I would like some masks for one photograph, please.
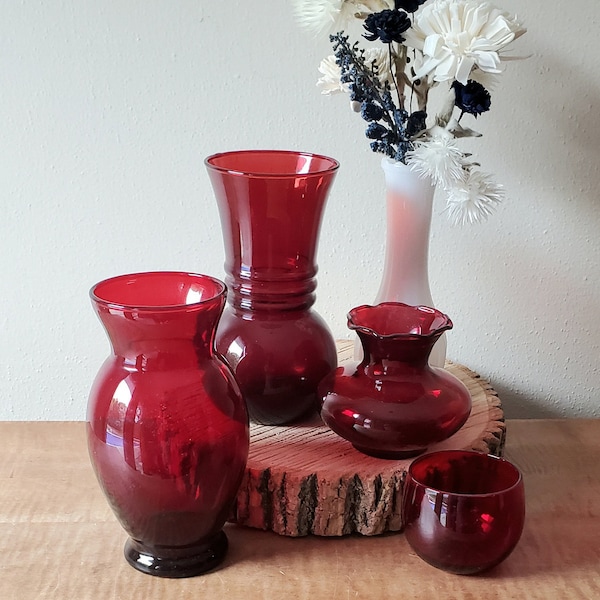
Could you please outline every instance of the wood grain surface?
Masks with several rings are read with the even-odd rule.
[[[225,527],[231,545],[222,568],[200,577],[183,580],[162,580],[138,573],[125,562],[122,551],[126,536],[108,506],[94,477],[87,454],[84,423],[0,422],[2,448],[0,463],[0,600],[149,600],[250,599],[323,600],[472,599],[581,600],[600,599],[600,420],[523,421],[508,421],[505,455],[523,470],[527,497],[527,516],[523,537],[512,555],[494,570],[475,578],[450,575],[430,567],[412,553],[401,533],[377,536],[307,537],[293,538],[230,524]]]

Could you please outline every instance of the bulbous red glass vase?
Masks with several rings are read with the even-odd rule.
[[[330,331],[323,319],[311,308],[315,301],[317,265],[315,261],[322,216],[330,189],[339,165],[336,160],[318,155],[288,151],[251,150],[222,153],[208,157],[205,162],[215,194],[221,219],[225,251],[226,282],[231,293],[217,332],[217,348],[226,358],[233,370],[245,397],[251,419],[259,423],[277,425],[295,421],[318,409],[317,387],[319,382],[337,363],[336,346]]]
[[[320,386],[322,401],[321,418],[333,431],[353,444],[359,451],[376,457],[398,459],[413,456],[423,452],[431,445],[451,437],[466,421],[471,411],[471,397],[463,383],[444,369],[430,366],[427,362],[432,348],[443,332],[452,328],[452,322],[446,315],[432,308],[389,302],[373,306],[365,305],[352,309],[348,315],[348,327],[357,332],[363,347],[364,357],[361,362],[340,367],[324,379]]]
[[[121,524],[130,536],[125,546],[125,558],[135,568],[149,574],[166,577],[185,577],[200,574],[218,565],[227,552],[227,538],[222,529],[235,498],[245,469],[249,443],[248,417],[241,393],[228,366],[214,351],[215,330],[225,303],[226,289],[224,283],[207,276],[173,272],[157,272],[125,275],[106,280],[93,287],[90,294],[94,308],[109,337],[113,352],[99,371],[89,396],[87,434],[90,458],[102,489]]]

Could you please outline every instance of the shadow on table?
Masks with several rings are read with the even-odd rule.
[[[297,559],[297,555],[302,555],[302,561],[322,561],[324,546],[327,553],[336,554],[343,547],[344,554],[359,557],[365,552],[379,548],[383,538],[397,537],[399,545],[405,545],[404,536],[398,532],[392,532],[377,536],[364,536],[357,534],[353,534],[345,536],[306,536],[300,537],[282,536],[272,532],[243,527],[233,524],[226,524],[225,531],[229,540],[229,552],[224,566],[236,564],[249,563],[256,565],[271,563],[272,566],[288,564]],[[396,546],[393,551],[400,550]]]
[[[228,524],[226,530],[230,543],[229,553],[222,568],[235,565],[251,567],[250,572],[260,572],[261,567],[284,571],[288,565],[294,564],[294,570],[298,569],[298,560],[302,562],[307,573],[326,557],[334,557],[343,546],[344,557],[351,557],[346,566],[349,571],[360,567],[366,555],[382,557],[382,554],[393,553],[400,569],[404,552],[407,557],[413,554],[401,533],[390,533],[379,536],[368,537],[356,535],[332,538],[312,536],[294,538]],[[600,572],[600,548],[597,543],[597,532],[590,528],[588,532],[569,533],[566,526],[556,529],[550,524],[542,533],[526,527],[521,540],[511,555],[502,563],[493,569],[480,574],[466,577],[493,581],[507,578],[516,579],[527,579],[545,574],[560,579],[567,573],[596,567]],[[398,545],[385,544],[385,549],[381,544],[384,538],[397,537]],[[433,574],[439,571],[428,566]]]
[[[524,578],[538,577],[543,574],[553,577],[560,578],[567,573],[575,571],[584,571],[590,567],[595,567],[600,573],[600,552],[597,542],[597,532],[591,528],[587,534],[579,532],[576,536],[565,531],[553,530],[550,522],[548,528],[543,534],[526,529],[518,545],[510,556],[502,563],[495,568],[476,577],[493,580],[503,578]]]

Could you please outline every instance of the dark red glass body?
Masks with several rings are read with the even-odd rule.
[[[429,366],[428,358],[433,346],[443,332],[451,328],[453,324],[446,315],[432,308],[410,306],[402,303],[388,302],[374,306],[366,305],[352,309],[348,315],[348,327],[357,332],[363,347],[364,355],[362,362],[341,366],[323,380],[319,388],[322,399],[321,418],[333,431],[353,444],[359,451],[376,457],[398,459],[422,453],[429,446],[450,437],[466,422],[471,410],[471,397],[464,384],[444,369]]]
[[[317,384],[337,363],[336,347],[331,332],[321,317],[311,308],[315,301],[316,279],[316,254],[323,210],[338,167],[337,161],[323,156],[296,152],[259,150],[222,153],[206,158],[206,164],[217,201],[224,239],[226,280],[229,290],[228,303],[217,331],[217,348],[225,357],[232,368],[243,392],[252,420],[266,424],[282,424],[296,420],[318,409]]]
[[[163,577],[184,577],[198,574],[213,568],[223,560],[227,549],[227,539],[222,529],[238,490],[248,455],[249,436],[247,412],[239,389],[229,368],[214,351],[214,336],[218,320],[225,304],[226,289],[223,283],[207,276],[173,272],[159,272],[119,276],[102,282],[91,289],[92,304],[108,335],[113,351],[98,373],[89,397],[87,434],[90,457],[99,482],[113,510],[130,537],[125,548],[126,559],[138,570]]]
[[[525,495],[522,477],[518,469],[508,461],[492,456],[471,451],[449,450],[424,455],[418,458],[410,465],[405,483],[403,499],[403,517],[406,539],[415,552],[428,563],[438,568],[460,574],[473,574],[496,566],[512,552],[521,537],[525,518]]]

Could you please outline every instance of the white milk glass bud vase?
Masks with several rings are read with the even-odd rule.
[[[435,188],[430,179],[420,177],[405,164],[386,157],[381,162],[384,173],[386,189],[386,245],[384,267],[381,283],[374,304],[385,302],[399,302],[415,306],[421,305],[434,307],[429,284],[428,263],[430,229]],[[434,347],[429,360],[431,366],[444,367],[446,355],[446,338],[444,333]],[[363,351],[355,346],[355,354]]]

